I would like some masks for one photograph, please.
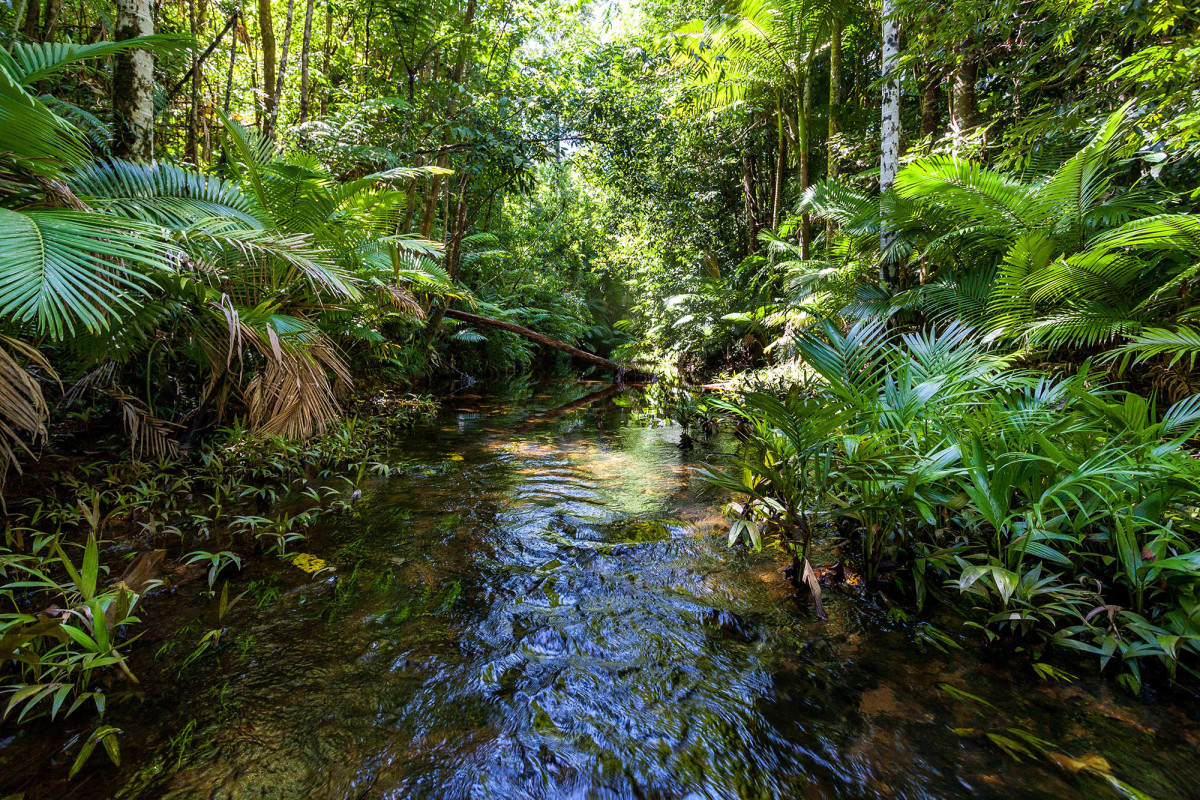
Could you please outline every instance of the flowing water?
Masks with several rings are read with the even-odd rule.
[[[639,392],[587,394],[603,387],[570,384],[453,400],[438,423],[404,447],[409,467],[369,489],[354,511],[319,531],[304,547],[336,568],[313,578],[283,562],[256,563],[235,584],[248,592],[227,618],[221,649],[178,671],[179,658],[209,625],[197,619],[200,582],[148,603],[146,617],[172,616],[180,631],[138,647],[135,669],[143,678],[140,702],[114,703],[107,722],[122,728],[122,767],[112,768],[98,751],[81,777],[65,780],[79,742],[63,740],[62,725],[0,733],[0,793],[23,791],[26,797],[223,798],[521,798],[1118,797],[1103,771],[1159,798],[1200,797],[1196,755],[1200,732],[1196,707],[1126,697],[1092,676],[1087,664],[1064,665],[1086,677],[1066,686],[1041,681],[1016,664],[983,658],[957,622],[938,623],[966,649],[940,648],[929,625],[898,622],[877,597],[851,585],[826,589],[827,622],[790,595],[777,556],[727,549],[719,496],[706,493],[689,468],[733,446],[720,439],[689,452],[678,449],[679,428],[656,425],[633,412]]]

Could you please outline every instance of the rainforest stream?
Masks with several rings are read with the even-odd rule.
[[[988,655],[959,620],[900,615],[854,580],[824,589],[825,621],[789,589],[780,553],[726,546],[725,498],[702,484],[692,469],[736,447],[728,433],[681,451],[680,430],[639,411],[641,390],[607,391],[605,384],[571,382],[451,394],[437,423],[411,437],[400,456],[407,467],[371,484],[353,510],[293,545],[334,567],[313,576],[278,558],[249,563],[230,592],[249,591],[227,616],[220,649],[180,669],[180,659],[200,635],[203,580],[147,601],[147,618],[170,618],[173,629],[135,647],[140,699],[114,697],[105,722],[123,729],[119,769],[98,751],[82,775],[66,779],[78,741],[95,722],[25,726],[0,737],[0,794],[23,792],[26,798],[645,798],[1020,797],[1087,798],[1121,796],[1092,763],[1153,798],[1200,797],[1200,713],[1184,698],[1132,698],[1076,660],[1061,662],[1080,679],[1062,684],[1038,679],[1023,662]]]

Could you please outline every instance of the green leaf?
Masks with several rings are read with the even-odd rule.
[[[100,214],[58,210],[18,212],[0,208],[0,316],[18,322],[36,321],[39,330],[60,339],[74,334],[79,324],[95,334],[112,326],[116,313],[133,311],[136,298],[147,294],[142,271],[153,272],[168,270],[167,257],[174,249],[159,238],[158,230],[144,224]]]

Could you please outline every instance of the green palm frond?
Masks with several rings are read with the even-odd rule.
[[[19,322],[36,322],[37,328],[58,340],[75,332],[77,325],[94,332],[108,328],[115,312],[131,309],[135,297],[146,292],[141,270],[152,272],[170,269],[169,256],[176,251],[161,238],[161,230],[140,222],[93,213],[59,210],[45,210],[22,212],[0,209],[0,316]]]
[[[164,52],[186,46],[190,38],[174,35],[158,34],[117,41],[106,41],[90,43],[55,42],[13,42],[10,55],[0,57],[0,69],[8,72],[21,84],[30,85],[51,76],[69,66],[90,60],[103,58],[136,49],[141,49]]]
[[[1092,249],[1131,248],[1144,251],[1166,251],[1175,250],[1200,255],[1200,216],[1183,214],[1161,214],[1135,220],[1098,236],[1089,243]]]
[[[268,218],[236,184],[186,168],[162,162],[144,164],[114,160],[89,164],[70,179],[69,184],[76,194],[90,204],[122,215],[173,228],[184,228],[203,220],[223,217],[235,220],[244,227],[263,228],[269,223]]]
[[[1053,313],[1040,318],[1027,327],[1031,342],[1052,349],[1067,347],[1089,347],[1112,342],[1122,337],[1131,336],[1141,330],[1145,322],[1135,310],[1126,305],[1110,305],[1098,302],[1073,301]]]
[[[977,221],[1018,231],[1034,230],[1043,220],[1044,209],[1036,188],[998,171],[989,169],[977,162],[950,156],[936,156],[909,164],[896,175],[894,190],[901,198],[921,201],[963,219]]]
[[[1108,360],[1121,359],[1126,366],[1160,356],[1170,356],[1170,365],[1186,361],[1193,370],[1200,355],[1200,329],[1184,327],[1174,329],[1160,328],[1148,328],[1135,335],[1131,341],[1124,343],[1106,356]]]
[[[87,159],[87,149],[80,133],[73,125],[55,114],[44,104],[29,94],[7,70],[0,68],[0,155],[0,160],[12,161],[20,168],[43,176],[56,177],[61,174],[64,166],[83,164]]]
[[[1000,267],[993,287],[989,310],[993,317],[992,326],[1013,336],[1025,329],[1036,317],[1036,309],[1030,297],[1029,290],[1030,283],[1046,268],[1055,255],[1054,241],[1043,232],[1030,232],[1017,239],[1008,250]]]
[[[967,325],[981,328],[987,324],[989,303],[997,273],[996,269],[983,269],[945,275],[938,280],[913,288],[897,296],[896,301],[909,301],[914,309],[918,310],[931,320],[936,321],[958,320]]]
[[[189,253],[203,264],[208,264],[225,280],[244,280],[254,284],[254,291],[288,291],[305,282],[316,292],[326,292],[341,299],[356,299],[361,294],[352,277],[331,259],[328,252],[314,243],[311,237],[301,234],[286,234],[277,231],[242,227],[235,221],[219,218],[199,221],[195,225],[172,234]],[[261,265],[266,265],[270,270],[265,273]]]
[[[1089,211],[1100,202],[1110,185],[1110,166],[1122,147],[1121,133],[1128,127],[1128,113],[1132,100],[1109,116],[1089,142],[1064,163],[1047,179],[1037,184],[1038,196],[1044,208],[1044,217],[1058,220],[1056,227],[1060,233],[1082,247],[1087,234],[1085,229]]]

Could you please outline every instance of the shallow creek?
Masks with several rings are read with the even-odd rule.
[[[720,497],[705,490],[690,468],[733,447],[722,439],[681,452],[678,428],[655,425],[634,412],[639,392],[587,398],[604,386],[571,383],[452,398],[436,425],[413,436],[401,455],[409,466],[368,489],[352,513],[324,526],[301,548],[335,567],[312,578],[284,561],[260,561],[234,580],[234,591],[250,590],[228,616],[220,650],[178,671],[178,663],[208,626],[198,620],[203,580],[148,602],[145,614],[185,628],[138,646],[133,667],[142,679],[140,702],[113,702],[107,722],[121,728],[122,767],[114,769],[99,750],[79,778],[65,780],[78,743],[68,741],[95,722],[0,730],[0,796],[21,791],[28,798],[532,798],[1119,797],[1097,773],[1079,767],[1103,759],[1118,778],[1157,798],[1200,797],[1200,710],[1180,699],[1156,702],[1126,697],[1078,661],[1063,662],[1080,680],[1067,686],[1039,680],[1026,668],[983,656],[958,622],[937,621],[964,649],[939,650],[923,625],[892,621],[880,600],[851,585],[826,589],[827,622],[787,591],[778,556],[727,549]],[[986,734],[1020,740],[1016,730],[1045,741],[1018,762]]]

